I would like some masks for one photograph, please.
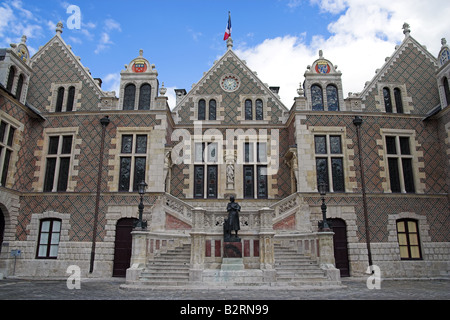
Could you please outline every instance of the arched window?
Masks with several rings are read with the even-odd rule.
[[[209,120],[216,120],[216,99],[215,101],[214,99],[209,101]]]
[[[64,96],[64,91],[65,91],[64,87],[60,87],[58,90],[57,100],[56,103],[55,112],[62,112],[62,108]]]
[[[446,105],[443,107],[450,105],[450,90],[449,83],[447,77],[444,77],[444,82],[443,80],[445,96],[446,100]]]
[[[200,99],[198,103],[198,120],[206,120],[206,101],[204,99]]]
[[[138,109],[141,110],[150,110],[151,96],[151,86],[148,84],[144,84],[140,87],[139,104]]]
[[[252,102],[252,101],[248,99],[248,100],[245,101],[245,120],[253,120]]]
[[[69,89],[68,94],[68,98],[66,107],[66,111],[71,112],[69,111],[73,111],[74,102],[75,94],[75,87],[71,86]]]
[[[256,100],[255,112],[256,114],[256,120],[264,120],[263,109],[263,104],[262,100],[258,99],[259,100]]]
[[[136,87],[134,84],[128,84],[125,88],[124,95],[123,110],[134,110],[135,101]]]
[[[16,70],[12,65],[10,68],[10,71],[8,77],[6,89],[7,89],[10,93],[12,89],[15,76]]]
[[[18,101],[19,99],[19,102],[22,94],[22,91],[24,79],[23,74],[20,74],[18,81],[17,87],[16,90],[16,97]]]
[[[326,90],[327,92],[327,96],[328,110],[331,111],[339,111],[339,105],[338,90],[336,86],[332,85],[328,85]]]
[[[312,106],[312,110],[317,111],[324,111],[323,98],[322,88],[318,85],[313,85],[311,88],[311,94]]]
[[[395,88],[394,91],[394,97],[396,105],[397,113],[403,113],[403,103],[401,94],[401,90],[399,88]]]
[[[383,88],[383,94],[385,106],[385,109],[387,113],[392,113],[393,111],[392,107],[392,103],[391,96],[389,88],[385,87],[387,88]]]

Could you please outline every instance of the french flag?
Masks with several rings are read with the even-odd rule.
[[[232,28],[231,21],[231,16],[229,12],[228,26],[227,24],[227,26],[224,37],[224,40],[227,40],[231,35]]]

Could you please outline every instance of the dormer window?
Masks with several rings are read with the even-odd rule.
[[[326,90],[327,92],[327,97],[328,111],[339,111],[339,101],[338,90],[336,86],[334,85],[328,85]]]
[[[123,110],[134,110],[135,101],[136,87],[134,84],[127,84],[125,88],[124,99],[123,106]]]
[[[54,112],[69,112],[76,111],[80,106],[76,104],[80,98],[80,92],[82,87],[82,83],[81,82],[77,83],[63,83],[65,84],[57,83],[52,83],[52,103],[50,110]]]
[[[208,104],[206,100],[201,98],[198,102],[197,115],[197,119],[199,120],[216,120],[217,118],[217,103],[215,99],[213,99],[209,100]],[[206,117],[208,114],[208,119]],[[208,105],[208,109],[207,110],[207,105]]]
[[[10,92],[11,92],[13,87],[16,71],[15,67],[11,66],[10,69],[8,77],[6,89]]]
[[[324,109],[323,98],[322,87],[318,85],[312,85],[311,88],[312,111],[323,111]]]

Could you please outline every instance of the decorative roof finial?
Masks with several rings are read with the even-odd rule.
[[[163,81],[162,84],[162,88],[161,86],[159,93],[162,95],[160,96],[164,96],[166,94],[167,90],[167,88],[165,88],[164,83]]]
[[[56,26],[56,33],[60,35],[62,34],[63,30],[62,31],[63,27],[63,23],[60,21],[59,21]]]
[[[21,39],[21,43],[25,44],[27,40],[27,39],[26,35],[23,35]]]
[[[141,48],[139,51],[139,56],[142,57],[143,55],[143,51]]]
[[[323,56],[323,50],[319,50],[319,56],[322,60]]]
[[[302,83],[301,84],[300,82],[299,87],[297,90],[297,94],[298,92],[299,96],[304,96],[304,89],[302,87]]]
[[[403,25],[403,27],[402,27],[404,31],[403,32],[405,35],[405,37],[409,36],[411,31],[410,29],[410,25],[409,24],[405,22]]]
[[[442,48],[443,46],[444,48],[447,44],[446,38],[442,38],[441,41]]]
[[[229,39],[228,37],[227,44],[227,48],[228,50],[232,50],[233,46],[233,41],[231,37]]]

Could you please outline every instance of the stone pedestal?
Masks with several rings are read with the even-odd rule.
[[[244,270],[244,267],[243,258],[223,258],[221,269],[223,271],[235,271]]]
[[[224,242],[223,245],[223,257],[226,258],[242,258],[242,243],[240,242]]]
[[[147,239],[148,231],[144,230],[136,230],[131,232],[132,238],[132,253],[130,261],[130,267],[126,271],[126,280],[128,283],[133,282],[138,280],[141,273],[144,268],[147,261]]]

